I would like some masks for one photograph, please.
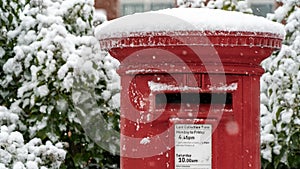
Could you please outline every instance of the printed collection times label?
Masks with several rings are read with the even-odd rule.
[[[212,125],[206,124],[175,124],[175,169],[212,169]]]

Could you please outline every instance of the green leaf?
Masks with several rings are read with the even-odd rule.
[[[270,163],[266,166],[267,167],[263,169],[274,169],[274,165],[271,163]]]
[[[291,151],[293,151],[300,152],[300,131],[296,131],[298,132],[293,133],[290,138],[289,143],[289,147]]]
[[[277,167],[276,169],[289,169],[289,167],[285,164],[281,162],[280,162]]]
[[[285,145],[283,145],[280,151],[280,153],[281,154],[277,155],[273,153],[273,160],[272,160],[274,165],[274,169],[275,167],[276,169],[280,166],[282,165],[281,162],[281,161],[287,150],[287,146]]]
[[[276,118],[278,121],[281,113],[284,109],[283,107],[279,107],[276,113]]]
[[[11,14],[9,14],[8,18],[9,24],[12,24],[13,19],[13,15]]]
[[[44,129],[40,130],[36,133],[36,136],[42,140],[45,140],[47,137],[47,131],[45,127]]]
[[[290,168],[298,169],[300,166],[300,159],[299,161],[300,157],[300,153],[299,151],[297,152],[293,151],[289,153],[287,157],[288,164]]]

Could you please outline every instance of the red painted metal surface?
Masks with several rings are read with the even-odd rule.
[[[134,33],[126,37],[105,39],[100,40],[101,47],[109,50],[113,57],[117,58],[121,63],[120,70],[122,91],[121,92],[121,169],[169,169],[183,168],[175,165],[175,160],[180,160],[175,153],[175,133],[174,125],[179,124],[207,124],[212,126],[210,166],[205,168],[220,169],[260,169],[260,163],[259,91],[259,80],[263,70],[258,64],[264,59],[270,55],[273,50],[281,47],[281,40],[276,34],[244,32],[183,32],[173,33],[151,33],[143,35]],[[190,164],[186,163],[187,168],[192,168]],[[218,98],[226,96],[223,101]],[[217,100],[213,101],[215,95]]]

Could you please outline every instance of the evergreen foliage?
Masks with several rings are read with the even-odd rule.
[[[34,138],[40,139],[42,143],[56,143],[63,146],[67,153],[61,168],[88,168],[92,166],[100,168],[115,168],[118,163],[118,158],[103,150],[90,139],[86,135],[77,116],[72,99],[72,89],[79,83],[84,86],[91,86],[96,89],[97,103],[106,119],[114,126],[118,126],[118,105],[112,105],[112,98],[119,92],[118,81],[118,76],[115,71],[117,64],[107,53],[101,51],[98,41],[93,36],[93,26],[94,0],[76,0],[72,1],[54,0],[35,0],[29,1],[5,0],[0,3],[1,10],[0,65],[0,105],[7,107],[13,113],[17,114],[23,127],[17,128],[26,142]]]
[[[300,89],[299,91],[300,83],[300,15],[299,0],[282,0],[282,6],[276,9],[275,13],[268,16],[271,20],[277,21],[285,24],[286,35],[281,50],[276,52],[262,63],[262,65],[267,72],[262,76],[261,81],[261,131],[262,135],[261,140],[261,150],[262,154],[263,168],[267,169],[271,168],[280,169],[286,168],[297,169],[300,165],[300,110]]]
[[[249,8],[246,0],[177,0],[177,5],[180,7],[184,7],[201,8],[206,7],[212,9],[220,9],[230,11],[238,11],[246,13],[252,13],[252,10]]]

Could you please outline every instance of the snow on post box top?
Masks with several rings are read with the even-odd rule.
[[[249,62],[260,63],[260,61],[269,56],[273,50],[281,47],[281,42],[285,34],[283,25],[270,21],[265,18],[243,13],[215,9],[199,8],[174,8],[164,10],[141,13],[125,16],[102,24],[96,27],[95,34],[99,41],[102,49],[109,50],[112,55],[121,61],[127,56],[136,51],[147,48],[161,48],[166,49],[185,59],[187,57],[192,55],[182,46],[197,47],[199,50],[198,55],[209,55],[209,53],[205,53],[207,47],[213,46],[223,62],[229,61],[234,58],[228,58],[234,56],[241,56],[240,62],[249,63]],[[183,56],[183,49],[188,52]],[[253,57],[254,59],[249,61],[248,57]],[[180,51],[178,48],[180,45]]]

